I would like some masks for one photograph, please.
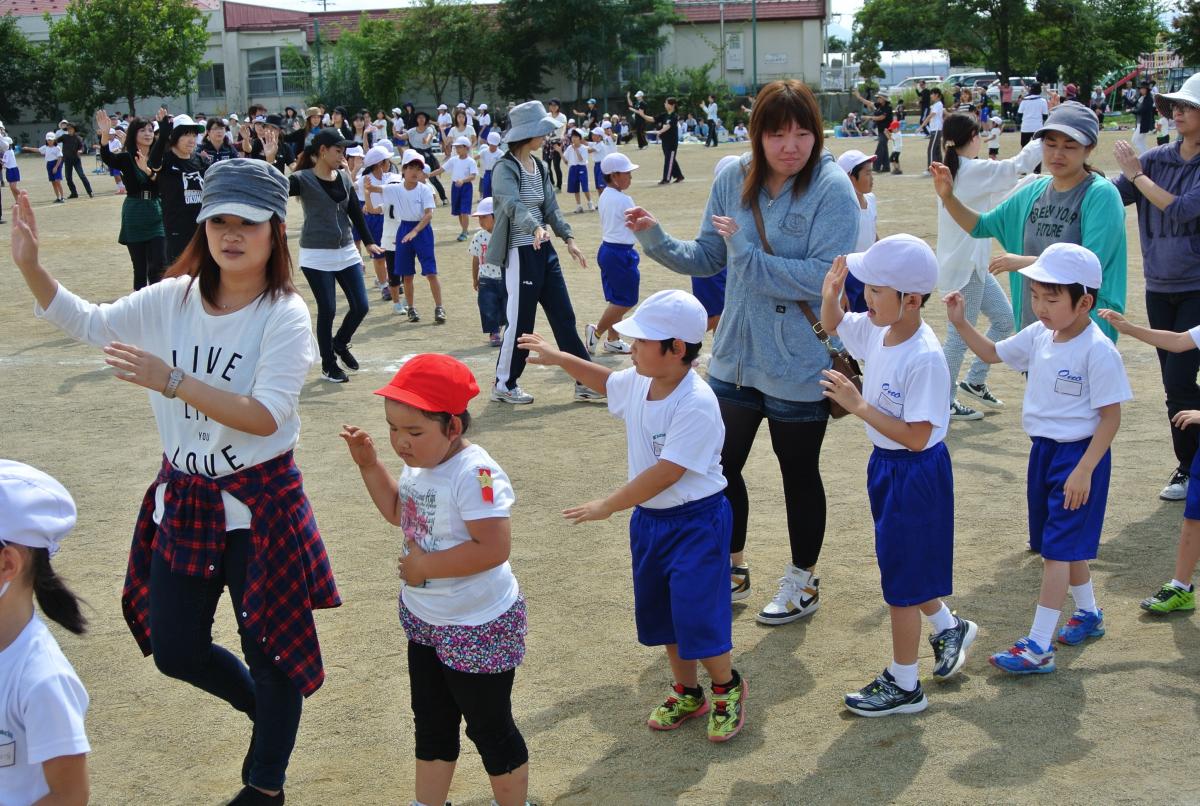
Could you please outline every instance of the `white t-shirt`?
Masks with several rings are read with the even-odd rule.
[[[453,125],[453,117],[447,112],[441,112],[437,118],[437,124],[439,129],[444,130]]]
[[[481,227],[472,237],[468,246],[468,254],[479,259],[479,277],[491,279],[502,279],[502,270],[498,265],[487,262],[487,250],[491,233]]]
[[[480,129],[481,130],[491,125],[491,115],[485,111],[480,113],[476,117],[476,121]]]
[[[599,141],[591,141],[587,144],[593,155],[593,161],[597,164],[601,163],[604,158],[618,149],[610,138],[605,138]]]
[[[1040,322],[1034,322],[1013,336],[996,344],[998,356],[1015,370],[1029,373],[1022,410],[1022,425],[1029,435],[1049,438],[1061,442],[1071,442],[1092,437],[1100,420],[1098,408],[1132,399],[1132,393],[1121,357],[1114,344],[1093,321],[1080,335],[1067,342],[1054,342],[1054,334]]]
[[[890,150],[895,153],[902,153],[903,148],[904,136],[902,132],[898,129],[891,132],[891,141]]]
[[[15,151],[10,148],[4,152],[2,156],[3,162],[3,167],[6,169],[12,169],[17,167],[17,160]]]
[[[478,168],[474,159],[470,157],[462,158],[456,154],[447,159],[444,164],[445,172],[453,181],[461,181],[474,177],[478,175]]]
[[[558,124],[558,127],[552,136],[561,139],[563,138],[568,120],[565,114],[564,115],[561,111],[554,115],[547,115]]]
[[[608,186],[601,192],[598,205],[600,222],[602,230],[602,241],[606,243],[636,245],[636,237],[626,225],[624,215],[625,211],[636,206],[632,198],[623,192],[612,186]]]
[[[398,175],[390,171],[386,170],[378,177],[369,172],[365,172],[360,179],[364,192],[368,181],[371,187],[370,196],[370,201],[373,207],[382,209],[384,203],[381,189],[382,185],[389,183]],[[366,214],[365,203],[364,205],[364,214]]]
[[[611,414],[625,420],[628,450],[628,480],[633,479],[663,459],[685,468],[683,476],[675,484],[640,505],[652,509],[666,509],[708,497],[724,490],[727,485],[720,461],[725,432],[717,400],[710,387],[693,371],[689,371],[676,388],[663,400],[647,401],[652,379],[638,374],[635,367],[612,373],[607,380],[608,408]]]
[[[476,130],[468,123],[464,128],[452,127],[448,132],[447,137],[451,143],[458,137],[462,136],[466,137],[470,140],[474,141],[476,137]]]
[[[445,550],[471,540],[465,522],[490,518],[508,518],[516,496],[506,474],[484,449],[473,443],[435,468],[404,468],[398,481],[401,506],[401,527],[404,539],[417,542],[426,553]],[[514,604],[520,591],[508,561],[496,567],[470,576],[429,580],[421,587],[404,586],[401,591],[404,604],[420,619],[434,625],[482,625],[500,616]]]
[[[930,106],[929,113],[929,122],[927,128],[931,132],[941,131],[943,127],[944,105],[941,101],[937,101]]]
[[[587,144],[581,144],[578,146],[564,146],[563,155],[565,163],[569,166],[581,165],[586,166],[588,165],[590,149]]]
[[[0,806],[28,806],[50,793],[43,769],[44,762],[56,758],[87,753],[91,750],[85,731],[84,719],[89,703],[88,695],[72,666],[36,612],[13,643],[0,652]]]
[[[864,194],[865,206],[859,205],[859,221],[857,242],[855,248],[855,252],[865,252],[877,239],[877,203],[875,193]]]
[[[362,262],[362,258],[356,243],[352,241],[345,246],[336,248],[323,248],[299,247],[299,265],[304,268],[320,271],[337,272]]]
[[[1040,95],[1035,96],[1027,96],[1022,99],[1018,107],[1018,111],[1021,116],[1020,131],[1032,133],[1041,129],[1045,118],[1049,113],[1049,107],[1046,99]]]
[[[43,155],[47,163],[54,163],[63,158],[62,148],[58,146],[39,146],[37,150]]]
[[[497,146],[494,151],[490,145],[479,152],[480,171],[484,172],[491,171],[501,158],[505,155]]]
[[[158,392],[148,392],[164,452],[176,468],[192,474],[218,478],[266,462],[296,447],[300,433],[299,396],[309,370],[317,354],[308,306],[296,292],[274,301],[264,300],[220,317],[204,311],[198,283],[183,300],[190,277],[168,278],[107,304],[88,304],[61,285],[47,310],[35,306],[35,312],[77,339],[101,347],[113,341],[134,344],[201,381],[221,390],[251,396],[269,410],[278,430],[266,437],[251,435],[214,421],[179,399],[168,399]],[[250,509],[228,494],[222,492],[227,530],[250,528]],[[160,485],[156,498],[155,522],[161,521],[164,491]]]
[[[982,133],[982,139],[989,151],[999,149],[1001,130],[998,127],[985,129]]]
[[[946,402],[950,391],[950,375],[942,347],[929,325],[923,322],[914,335],[900,344],[885,347],[884,339],[891,328],[874,326],[866,313],[846,313],[838,327],[837,335],[851,354],[865,364],[862,394],[867,403],[887,414],[908,423],[929,422],[933,428],[924,450],[944,440],[949,424],[949,408]],[[905,446],[885,436],[868,424],[864,425],[872,443],[881,449],[906,450]]]
[[[1189,335],[1197,346],[1197,348],[1200,348],[1200,325],[1192,328],[1187,331]]]
[[[382,188],[382,195],[385,208],[385,219],[392,218],[402,221],[417,222],[424,217],[425,211],[434,209],[433,191],[426,182],[417,183],[410,191],[402,181],[398,183],[389,183]]]

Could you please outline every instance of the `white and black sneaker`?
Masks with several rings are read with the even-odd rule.
[[[590,355],[594,355],[599,342],[596,325],[588,323],[585,327],[585,348]]]
[[[350,344],[339,345],[336,341],[332,345],[332,349],[335,354],[348,369],[352,371],[359,371],[360,365],[349,349]]]
[[[966,661],[966,652],[975,639],[979,627],[973,622],[962,619],[955,615],[955,626],[929,637],[929,642],[933,649],[935,657],[934,676],[941,679],[949,678],[961,670]]]
[[[965,394],[991,408],[1000,409],[1004,408],[1005,404],[992,393],[986,383],[976,385],[963,381],[958,384],[958,389]]]
[[[1186,499],[1190,478],[1188,473],[1180,469],[1176,469],[1172,474],[1167,484],[1162,490],[1159,495],[1160,499],[1168,501],[1178,501]]]
[[[605,400],[605,394],[580,383],[576,383],[574,391],[574,400],[578,402],[597,402]]]
[[[956,399],[950,403],[950,420],[970,421],[983,419],[984,415],[979,411],[961,403]]]
[[[846,707],[853,713],[867,717],[877,717],[905,713],[917,713],[927,709],[928,702],[919,683],[912,692],[900,688],[888,670],[884,670],[874,681],[858,691],[846,694],[844,700]]]
[[[491,401],[507,403],[513,405],[525,405],[534,403],[534,397],[520,388],[518,385],[510,389],[499,387],[493,387],[490,397]]]
[[[775,596],[760,612],[756,618],[759,623],[774,625],[786,624],[812,614],[819,606],[819,579],[809,571],[789,565],[786,574],[779,580],[779,588]]]
[[[750,573],[747,565],[741,565],[739,566],[731,566],[731,601],[740,601],[748,598],[751,592]]]
[[[349,378],[345,373],[338,365],[335,364],[330,367],[324,368],[322,372],[322,379],[328,382],[341,384],[348,382]]]

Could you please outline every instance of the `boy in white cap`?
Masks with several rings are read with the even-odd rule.
[[[384,302],[393,300],[388,281],[388,252],[394,249],[394,234],[391,242],[385,244],[383,240],[385,217],[383,213],[381,189],[391,166],[389,149],[390,143],[383,139],[380,144],[371,147],[362,158],[361,174],[356,177],[356,188],[364,209],[364,219],[374,242],[381,245],[385,251],[379,255],[372,255],[373,266],[377,279],[377,287]],[[346,151],[348,157],[353,149]]]
[[[601,335],[608,334],[602,349],[607,353],[629,354],[630,346],[620,338],[614,326],[619,322],[628,310],[637,304],[640,284],[639,255],[636,249],[636,238],[625,224],[625,211],[636,206],[632,198],[625,193],[632,181],[632,172],[639,167],[618,151],[605,157],[600,165],[607,183],[599,198],[599,212],[602,234],[602,241],[597,255],[604,298],[608,305],[597,324],[585,325],[585,346],[590,354],[594,355]]]
[[[488,261],[488,246],[495,221],[492,198],[488,197],[481,200],[476,211],[470,215],[479,219],[480,228],[472,237],[468,247],[468,253],[472,259],[472,282],[477,298],[483,332],[488,335],[490,347],[502,346],[501,328],[505,325],[505,310],[506,292],[501,267]]]
[[[746,682],[732,666],[732,606],[726,587],[732,520],[720,458],[725,432],[715,394],[691,368],[707,328],[704,308],[692,295],[675,289],[652,294],[617,330],[632,340],[633,368],[617,371],[555,349],[536,332],[521,336],[518,345],[537,354],[528,358],[532,363],[560,366],[578,382],[607,395],[610,412],[625,421],[629,456],[627,483],[605,498],[567,509],[562,514],[573,524],[606,519],[614,513],[635,507],[629,526],[633,562],[635,617],[639,642],[648,646],[664,645],[674,681],[666,698],[646,722],[654,730],[674,730],[691,718],[708,714],[708,739],[719,743],[738,734],[745,719]],[[708,672],[712,683],[711,708],[698,681],[697,662]]]
[[[497,162],[502,158],[504,153],[499,149],[502,139],[499,132],[490,132],[486,136],[482,135],[486,142],[486,147],[479,152],[479,167],[481,172],[480,187],[481,198],[487,198],[491,196],[491,190],[492,172]]]
[[[844,700],[850,712],[870,717],[923,711],[929,705],[919,681],[918,655],[922,613],[930,620],[933,633],[929,639],[935,658],[934,678],[945,679],[962,669],[978,626],[951,613],[941,598],[952,594],[954,510],[951,459],[943,442],[950,422],[945,399],[951,383],[941,344],[922,318],[922,309],[938,280],[938,264],[934,252],[921,238],[899,233],[879,241],[865,251],[835,258],[822,289],[821,328],[839,337],[848,351],[867,366],[860,392],[848,378],[835,370],[825,370],[824,395],[864,421],[873,449],[867,470],[867,488],[875,525],[875,546],[884,600],[889,605],[892,637],[892,660],[887,669],[860,691],[846,694]],[[840,300],[846,278],[852,273],[864,284],[868,311],[843,313]]]
[[[437,127],[440,132],[442,137],[444,138],[449,129],[453,124],[453,118],[449,112],[446,104],[439,104],[437,107],[438,116],[437,117]]]
[[[600,195],[607,185],[602,168],[602,163],[605,157],[617,151],[617,147],[608,134],[608,130],[598,126],[591,130],[588,146],[592,154],[594,187]]]
[[[596,209],[592,201],[588,181],[588,165],[590,150],[585,141],[585,133],[580,128],[570,128],[569,133],[569,144],[562,149],[564,161],[568,167],[567,184],[567,192],[574,194],[576,204],[575,213],[583,213],[584,209],[580,196],[581,191],[587,201],[587,210],[592,212]]]
[[[492,119],[488,110],[489,108],[487,103],[480,103],[475,118],[480,139],[490,142],[489,137],[491,130]],[[485,196],[491,194],[484,194]]]
[[[402,285],[405,300],[402,308],[395,308],[395,312],[406,314],[409,322],[415,323],[421,321],[413,302],[416,261],[420,261],[422,276],[427,277],[435,304],[435,324],[442,324],[446,321],[437,269],[432,228],[433,192],[425,178],[445,170],[440,168],[430,173],[422,155],[413,149],[407,149],[401,157],[401,172],[402,182],[383,184],[382,191],[385,219],[398,220],[398,225],[393,242],[395,251],[389,270],[389,281],[395,306],[399,304],[399,290]],[[389,235],[385,227],[385,238]]]
[[[453,143],[454,153],[443,166],[446,173],[452,181],[451,194],[451,214],[458,217],[461,231],[456,240],[460,242],[468,240],[469,222],[472,205],[473,183],[478,174],[478,166],[470,154],[471,140],[465,136],[458,136]]]
[[[39,146],[37,150],[44,156],[48,180],[52,185],[55,196],[55,203],[65,203],[62,181],[62,170],[64,155],[61,147],[57,145],[57,136],[55,132],[47,132],[45,136],[45,145]]]
[[[20,462],[0,459],[0,804],[87,803],[89,789],[87,755],[91,751],[83,722],[90,699],[77,674],[41,618],[45,616],[76,635],[87,629],[78,598],[65,586],[50,564],[60,542],[76,524],[76,508],[68,491],[51,476]]]
[[[855,191],[859,209],[858,239],[855,246],[855,252],[860,253],[865,252],[877,239],[877,202],[873,191],[874,171],[869,168],[876,160],[876,155],[867,155],[856,149],[850,149],[841,155],[837,161],[838,166],[849,176]],[[851,312],[861,313],[867,310],[864,298],[863,284],[852,274],[845,279],[845,295]]]
[[[946,296],[947,316],[978,358],[989,363],[1003,362],[1028,375],[1021,422],[1032,440],[1027,481],[1030,547],[1044,559],[1041,591],[1031,630],[1008,650],[993,655],[990,663],[1012,674],[1050,673],[1056,669],[1052,639],[1069,588],[1077,609],[1058,634],[1059,642],[1071,645],[1105,634],[1102,612],[1097,605],[1088,562],[1096,557],[1103,525],[1111,468],[1110,446],[1120,425],[1121,404],[1133,397],[1122,360],[1115,346],[1089,317],[1103,276],[1100,262],[1092,251],[1073,243],[1056,243],[1046,248],[1033,264],[1019,271],[1030,281],[1033,310],[1038,320],[1009,338],[994,344],[966,321],[964,298],[957,291]]]

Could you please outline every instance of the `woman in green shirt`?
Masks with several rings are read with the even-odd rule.
[[[142,118],[132,118],[124,135],[114,133],[114,123],[105,111],[97,111],[95,115],[96,128],[100,135],[101,144],[100,151],[101,159],[107,167],[120,171],[127,191],[121,211],[121,225],[118,241],[127,248],[133,265],[135,290],[159,281],[162,277],[166,263],[165,232],[155,174],[148,165],[149,154],[154,138],[153,121]],[[110,140],[116,138],[125,147],[115,152],[110,149]]]

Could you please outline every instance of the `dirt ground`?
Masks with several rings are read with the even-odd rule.
[[[625,479],[624,429],[599,406],[571,402],[572,383],[557,371],[530,366],[521,383],[538,401],[518,409],[477,399],[472,434],[508,471],[516,488],[512,564],[529,603],[528,655],[517,676],[513,709],[531,751],[531,801],[568,804],[755,803],[1089,803],[1200,802],[1192,740],[1200,721],[1200,627],[1195,617],[1148,619],[1136,604],[1170,576],[1183,505],[1156,498],[1174,465],[1154,353],[1137,341],[1119,343],[1135,392],[1114,445],[1113,482],[1102,550],[1093,570],[1108,637],[1059,652],[1057,673],[1035,679],[1005,678],[985,660],[1028,630],[1040,578],[1040,561],[1027,553],[1024,484],[1028,442],[1018,421],[1023,378],[1002,366],[992,371],[992,387],[1009,406],[979,422],[953,424],[948,441],[956,471],[957,540],[954,607],[982,628],[963,675],[942,686],[930,680],[932,651],[923,643],[920,663],[931,705],[923,715],[874,720],[851,716],[840,696],[867,683],[890,660],[886,610],[881,600],[865,486],[868,439],[853,418],[830,425],[822,466],[829,499],[829,528],[819,568],[824,606],[809,620],[770,629],[754,622],[788,560],[780,480],[764,428],[746,469],[752,503],[748,552],[755,592],[734,611],[735,664],[751,683],[746,730],[728,746],[710,745],[699,723],[670,734],[651,733],[643,721],[670,681],[661,651],[635,643],[626,512],[604,523],[567,527],[558,512],[618,486]],[[0,248],[0,455],[35,464],[61,479],[76,497],[80,522],[55,564],[90,604],[91,632],[79,638],[54,630],[89,691],[94,803],[218,804],[235,792],[250,725],[221,702],[159,674],[140,654],[121,618],[119,596],[136,509],[158,466],[160,449],[143,392],[110,378],[96,349],[74,343],[32,315],[32,301],[8,255],[9,228],[3,227]],[[435,327],[427,287],[417,280],[422,323],[409,325],[376,298],[354,344],[363,369],[345,386],[322,383],[315,368],[302,396],[303,436],[297,454],[346,604],[317,615],[328,680],[307,703],[286,787],[290,804],[396,804],[412,797],[412,729],[394,561],[402,538],[378,516],[337,433],[344,422],[384,433],[383,403],[370,392],[387,381],[403,355],[442,350],[467,361],[485,387],[496,356],[483,339],[470,286],[469,261],[447,209],[436,211],[435,230],[449,323]],[[120,203],[107,176],[91,176],[99,195],[55,206],[38,159],[20,161],[45,239],[44,264],[71,289],[94,301],[114,300],[131,286],[130,261],[116,239]],[[694,236],[705,204],[715,160],[744,146],[695,147],[680,150],[685,183],[657,188],[661,153],[629,151],[642,167],[630,192],[677,236]],[[937,238],[931,180],[920,178],[922,141],[913,139],[904,155],[905,176],[879,179],[879,232]],[[598,317],[604,305],[594,256],[599,243],[598,216],[569,215],[590,267],[566,267],[580,326]],[[491,795],[478,756],[467,739],[450,798],[457,804],[488,804]],[[1130,316],[1145,321],[1135,215],[1128,215]],[[642,296],[666,287],[688,288],[687,279],[644,259]],[[236,648],[235,622],[223,604],[214,627],[218,641]],[[1105,133],[1094,162],[1113,175],[1112,134]],[[944,337],[944,307],[931,300],[926,317]],[[864,139],[830,141],[833,151],[874,146]],[[1001,154],[1016,153],[1017,136],[1005,134]],[[293,204],[293,250],[301,214]]]

